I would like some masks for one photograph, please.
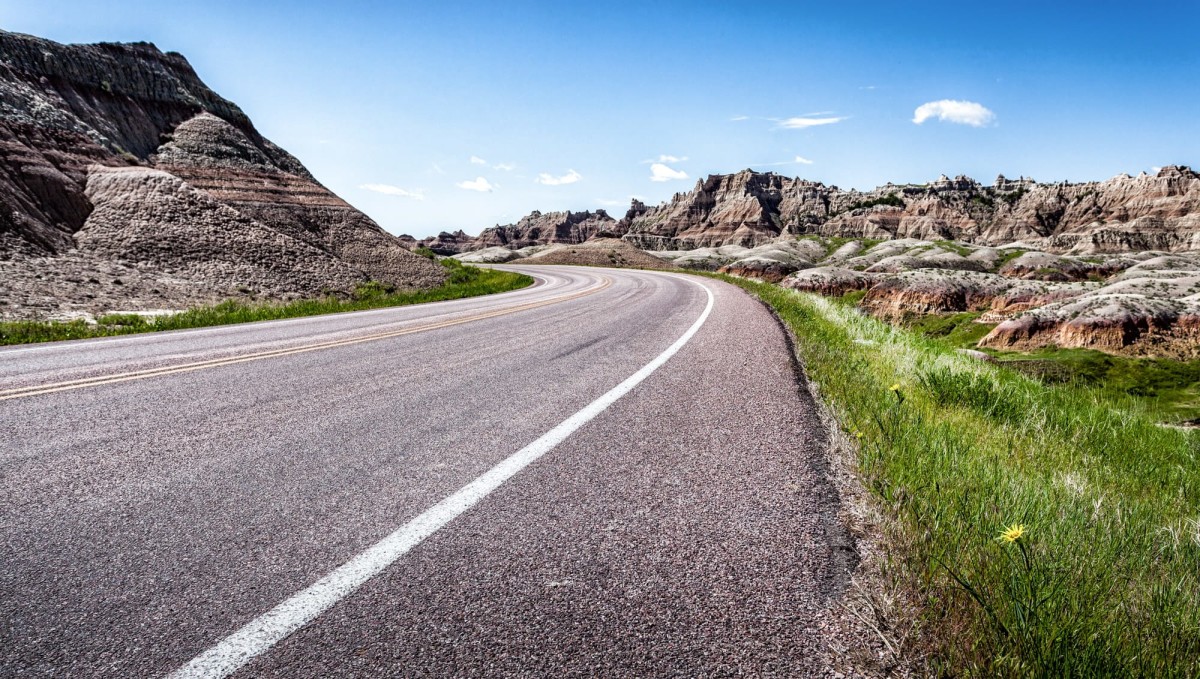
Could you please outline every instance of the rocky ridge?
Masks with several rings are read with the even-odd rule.
[[[571,212],[567,211],[543,213],[536,210],[514,224],[498,225],[485,229],[476,237],[472,237],[460,230],[453,233],[444,232],[418,242],[416,246],[430,248],[437,254],[450,255],[493,247],[506,247],[514,250],[532,246],[555,244],[580,244],[594,237],[612,237],[617,234],[617,222],[602,209],[597,211]]]
[[[620,225],[626,239],[645,249],[672,250],[725,245],[755,246],[784,235],[816,235],[839,238],[950,240],[992,246],[1021,242],[1045,251],[1081,253],[1153,250],[1180,251],[1200,249],[1200,175],[1186,167],[1164,167],[1156,175],[1120,176],[1101,182],[1040,184],[1030,179],[1009,180],[1000,175],[990,187],[965,177],[945,178],[923,185],[885,185],[867,193],[748,170],[730,175],[714,175],[698,182],[695,188],[655,208],[633,210]]]
[[[318,183],[298,160],[262,136],[237,106],[204,85],[182,55],[162,52],[150,43],[71,45],[0,31],[0,281],[0,318],[61,317],[119,309],[176,308],[235,295],[285,299],[349,290],[370,279],[402,287],[427,287],[445,280],[443,268],[408,251],[404,244]]]
[[[942,177],[927,184],[887,184],[870,191],[846,190],[808,180],[749,170],[699,179],[692,191],[675,194],[670,200],[652,208],[635,200],[623,219],[601,228],[644,250],[673,251],[730,246],[755,247],[784,236],[815,235],[833,238],[950,240],[984,246],[996,246],[1019,242],[1048,253],[1101,253],[1158,250],[1174,252],[1200,249],[1200,174],[1186,167],[1168,166],[1151,175],[1121,175],[1105,181],[1040,183],[1028,178],[1012,180],[999,175],[989,187],[967,177]],[[544,217],[538,212],[512,226],[490,228],[474,239],[461,232],[442,246],[446,252],[461,252],[514,243],[516,247],[553,242],[580,242],[588,237],[585,231],[535,230],[519,226]],[[498,235],[515,229],[524,237],[508,240]],[[553,231],[556,241],[544,236]]]

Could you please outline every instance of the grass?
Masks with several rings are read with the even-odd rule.
[[[937,337],[947,344],[959,348],[975,348],[978,342],[994,328],[994,324],[980,323],[976,322],[983,312],[962,312],[950,314],[937,314],[917,315],[905,322],[903,326],[926,337]]]
[[[1161,421],[1176,422],[1200,419],[1200,360],[1184,361],[1166,359],[1117,356],[1093,350],[1049,348],[1030,353],[991,352],[1001,364],[1051,385],[1070,384],[1097,391],[1112,401],[1121,401],[1131,396],[1142,402],[1148,412]]]
[[[67,322],[47,321],[0,322],[0,345],[9,345],[62,340],[69,340],[280,319],[407,305],[464,298],[513,290],[528,286],[533,282],[532,278],[516,273],[466,266],[453,259],[440,260],[449,271],[449,276],[443,285],[428,290],[400,291],[376,282],[362,283],[348,299],[333,296],[282,303],[256,303],[228,300],[215,305],[195,308],[175,314],[147,318],[136,314],[111,314],[99,317],[94,325],[81,320]]]
[[[1115,400],[1108,395],[1072,384],[1050,385],[958,354],[953,344],[872,319],[843,304],[759,282],[721,277],[759,297],[792,329],[809,377],[815,381],[844,428],[859,440],[860,477],[894,522],[887,540],[890,559],[903,565],[900,577],[921,608],[931,673],[948,676],[1001,677],[1194,677],[1200,672],[1200,434],[1158,426],[1152,413],[1137,399]],[[1024,534],[1011,541],[1000,536],[1019,525]]]
[[[1170,359],[1117,356],[1093,350],[1048,348],[1029,353],[986,350],[1003,366],[1035,379],[1046,385],[1069,385],[1096,392],[1099,396],[1119,405],[1132,398],[1140,402],[1146,413],[1161,422],[1176,423],[1200,419],[1200,360],[1184,361]],[[903,327],[957,348],[973,348],[995,325],[975,322],[981,312],[963,312],[954,314],[933,314],[913,317],[902,323]],[[856,306],[864,293],[856,291],[837,299],[838,303]]]

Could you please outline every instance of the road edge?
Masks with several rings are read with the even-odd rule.
[[[823,466],[817,471],[836,504],[836,519],[823,517],[827,538],[842,533],[830,541],[837,553],[847,557],[840,565],[853,561],[840,575],[839,591],[828,599],[829,607],[821,614],[826,620],[826,664],[846,677],[904,677],[917,676],[908,640],[914,636],[918,624],[917,613],[908,603],[906,596],[889,570],[894,567],[887,559],[885,541],[890,522],[863,482],[857,462],[858,446],[843,429],[816,382],[809,378],[794,332],[769,303],[739,286],[730,285],[761,305],[772,317],[784,336],[798,392],[802,398],[809,399],[822,425],[820,439],[824,445]]]

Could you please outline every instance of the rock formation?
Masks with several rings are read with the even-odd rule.
[[[538,245],[557,244],[580,244],[594,237],[613,237],[617,222],[602,209],[594,212],[557,212],[543,213],[535,211],[519,220],[516,224],[500,225],[486,229],[477,237],[473,238],[460,231],[453,234],[445,233],[420,241],[419,246],[431,248],[435,253],[448,255],[493,247],[505,247],[516,249]]]
[[[261,135],[238,107],[206,87],[182,55],[162,52],[150,44],[63,45],[29,36],[0,31],[0,272],[5,282],[0,317],[39,317],[122,308],[175,307],[237,294],[284,298],[352,290],[356,284],[370,279],[403,287],[427,287],[445,280],[443,268],[408,251],[400,241],[315,181],[299,161]],[[88,280],[106,281],[114,271],[137,271],[124,277],[145,284],[119,290],[87,290]],[[44,288],[48,280],[80,281],[57,296]]]
[[[454,258],[467,263],[498,263],[519,260],[521,264],[558,264],[653,269],[669,269],[674,267],[661,258],[635,248],[621,239],[599,236],[582,243],[555,243],[548,245],[531,246],[515,250],[497,246],[456,254]]]
[[[1200,249],[1200,175],[1185,167],[1165,167],[1153,176],[1120,176],[1103,182],[1040,184],[1028,179],[1013,181],[1000,177],[988,188],[967,177],[945,178],[923,185],[886,185],[865,193],[814,182],[747,170],[731,175],[714,175],[699,181],[691,192],[678,194],[658,207],[633,211],[618,227],[626,240],[647,250],[676,250],[735,244],[750,247],[787,235],[817,235],[842,238],[952,240],[985,245],[999,245],[1021,241],[1048,251],[1085,253],[1148,250],[1178,251]]]
[[[1174,252],[1200,249],[1200,175],[1187,167],[1170,166],[1153,175],[1119,176],[1102,182],[1042,184],[1030,179],[1009,180],[1000,175],[990,187],[966,177],[942,178],[927,184],[885,185],[870,191],[846,190],[812,181],[750,170],[700,179],[692,190],[652,208],[635,199],[624,218],[614,223],[603,211],[575,213],[533,213],[516,224],[490,228],[473,238],[461,232],[427,239],[421,243],[447,254],[498,246],[517,248],[557,242],[578,243],[598,234],[619,236],[640,249],[655,251],[679,251],[736,246],[751,248],[769,243],[782,236],[815,235],[834,238],[948,240],[991,246],[1019,242],[1049,253],[1104,253],[1155,250]]]
[[[1170,254],[1159,251],[1107,254],[1054,254],[1018,247],[991,248],[953,242],[903,239],[881,241],[832,239],[819,236],[786,237],[752,248],[731,245],[655,253],[676,268],[712,270],[771,281],[790,289],[838,297],[854,291],[865,291],[858,306],[872,315],[893,322],[907,322],[929,314],[979,313],[977,321],[991,328],[979,347],[1027,351],[1047,346],[1096,349],[1116,354],[1200,359],[1200,251]]]

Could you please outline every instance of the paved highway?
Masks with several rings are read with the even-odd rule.
[[[798,387],[784,334],[764,308],[732,286],[705,279],[651,272],[563,267],[512,267],[537,277],[532,288],[496,296],[377,311],[0,350],[0,676],[678,676],[823,674],[821,629],[846,577],[847,555],[823,461],[824,436],[808,394]]]

